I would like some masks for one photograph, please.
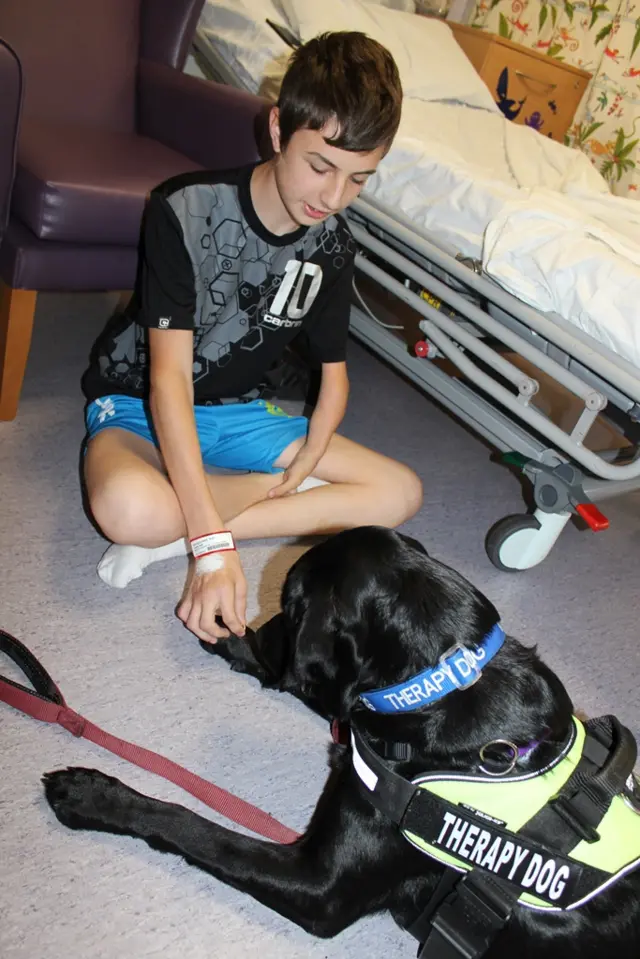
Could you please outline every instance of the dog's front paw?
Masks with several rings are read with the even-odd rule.
[[[123,821],[123,792],[128,789],[118,780],[93,769],[79,768],[70,768],[47,773],[42,778],[46,797],[59,821],[68,827],[74,829],[97,829],[120,832],[126,830]]]
[[[200,640],[200,645],[206,652],[219,657],[229,664],[233,671],[245,674],[257,679],[264,685],[268,684],[269,679],[263,667],[257,661],[246,639],[234,636],[229,637],[214,644]]]

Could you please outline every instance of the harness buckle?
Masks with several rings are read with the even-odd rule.
[[[482,671],[479,667],[473,653],[466,647],[456,642],[440,656],[438,662],[456,688],[460,690],[468,688],[478,682],[482,675]],[[470,668],[469,679],[461,679],[457,673],[457,667],[447,660],[457,654],[462,657],[465,663]]]

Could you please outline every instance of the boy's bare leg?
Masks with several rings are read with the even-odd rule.
[[[107,537],[117,543],[134,543],[139,546],[154,547],[169,543],[185,533],[183,517],[176,497],[166,475],[159,451],[152,443],[126,430],[111,428],[99,433],[89,444],[85,459],[84,470],[87,492],[95,519]],[[209,477],[218,511],[225,522],[265,497],[268,491],[278,480],[278,476],[256,473],[230,475],[215,475]]]
[[[258,474],[208,477],[219,513],[237,540],[324,533],[371,523],[395,527],[416,513],[421,501],[421,485],[416,475],[403,465],[336,435],[313,474],[328,485],[277,499],[267,499],[268,491],[280,482],[280,475]],[[90,442],[85,464],[87,491],[94,516],[107,538],[127,548],[109,548],[99,568],[100,576],[112,585],[124,586],[152,562],[187,553],[184,522],[178,501],[162,468],[160,456],[151,443],[125,431],[108,428]],[[275,464],[286,469],[302,443],[301,439],[290,445]]]
[[[332,439],[327,451],[314,470],[313,476],[329,484],[302,493],[263,501],[251,506],[231,520],[230,527],[238,540],[262,537],[293,536],[329,533],[356,526],[372,524],[395,527],[414,515],[420,507],[422,499],[421,482],[412,470],[400,463],[336,434]],[[275,465],[286,469],[302,444],[300,439],[286,449]]]
[[[107,550],[98,566],[99,576],[110,585],[123,588],[133,579],[140,577],[150,563],[188,554],[183,517],[175,494],[167,478],[159,452],[152,443],[130,432],[115,427],[100,432],[89,444],[84,465],[86,488],[93,515],[104,534],[116,544]],[[265,497],[277,478],[268,474],[249,473],[237,475],[209,477],[219,512],[225,523],[231,518]]]

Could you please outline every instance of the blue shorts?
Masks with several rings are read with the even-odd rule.
[[[221,468],[270,473],[280,472],[273,464],[292,442],[307,435],[308,419],[302,416],[290,416],[273,404],[263,399],[245,403],[234,403],[211,406],[195,406],[195,421],[204,464]],[[112,393],[88,404],[85,417],[89,440],[102,430],[115,427],[129,431],[159,446],[147,403],[140,399]]]

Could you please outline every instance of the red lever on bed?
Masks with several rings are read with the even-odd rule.
[[[576,511],[585,521],[591,529],[596,532],[608,529],[610,524],[608,518],[592,503],[582,503],[575,506]]]

